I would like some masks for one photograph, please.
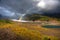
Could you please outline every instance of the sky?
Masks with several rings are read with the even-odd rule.
[[[15,18],[23,16],[21,15],[23,14],[36,13],[39,13],[37,12],[42,13],[45,14],[42,12],[48,12],[48,15],[50,13],[54,14],[52,13],[60,13],[60,0],[0,0],[0,14],[2,14],[4,16],[13,17],[17,17]]]

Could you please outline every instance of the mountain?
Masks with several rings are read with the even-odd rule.
[[[0,19],[9,19],[9,17],[5,16],[4,16],[0,14]]]
[[[60,18],[60,12],[56,13],[44,13],[43,15],[50,17],[56,18]]]
[[[0,18],[1,20],[2,16],[0,13]]]

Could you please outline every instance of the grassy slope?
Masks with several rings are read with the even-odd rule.
[[[20,23],[8,21],[8,22],[3,21],[1,22],[0,20],[0,40],[47,40],[51,39],[52,40],[58,40],[55,36],[54,38],[55,30],[52,31],[52,30],[46,28],[42,28],[40,24],[34,23]],[[56,33],[58,33],[57,30]],[[51,30],[51,34],[50,32]],[[52,33],[53,31],[53,35]]]

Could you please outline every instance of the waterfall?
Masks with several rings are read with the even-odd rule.
[[[23,22],[30,22],[32,21],[27,21],[23,19],[25,15],[29,13],[31,10],[35,8],[36,7],[31,7],[33,8],[30,8],[27,10],[26,11],[23,15],[22,13],[18,20],[16,19],[12,19],[12,21]],[[17,16],[18,16],[18,15],[17,14]]]
[[[18,20],[22,21],[24,16],[27,14],[22,14],[21,17],[20,16]]]

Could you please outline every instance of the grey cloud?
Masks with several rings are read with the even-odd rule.
[[[54,12],[59,12],[60,10],[60,0],[56,0],[59,1],[58,4],[58,5],[55,9],[51,10],[48,11],[47,9],[47,11],[38,7],[37,8],[37,3],[42,0],[36,0],[38,1],[34,0],[36,1],[32,0],[1,0],[0,5],[2,7],[9,11],[10,11],[10,13],[6,13],[6,11],[3,11],[5,9],[0,9],[1,10],[2,10],[1,12],[0,10],[0,14],[4,14],[9,15],[11,14],[12,16],[12,13],[17,13],[13,15],[15,17],[17,14],[18,16],[24,13],[29,13],[32,12],[30,13],[35,12],[41,11],[42,12],[46,11],[47,12],[51,12],[52,10],[52,14]],[[47,0],[47,1],[48,1],[49,0]],[[48,6],[48,8],[49,8],[49,7]]]
[[[2,4],[5,5],[6,5],[19,12],[23,13],[30,8],[32,8],[33,4],[34,3],[30,0],[2,0]]]

